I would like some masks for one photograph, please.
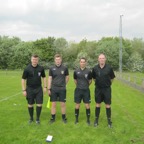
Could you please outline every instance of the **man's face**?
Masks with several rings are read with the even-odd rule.
[[[33,67],[37,66],[39,59],[38,57],[31,57],[31,60],[32,66],[35,66]]]
[[[55,60],[55,64],[58,66],[60,66],[62,62],[62,58],[60,57],[56,57]]]
[[[80,62],[80,68],[85,68],[86,66],[86,60],[85,59],[81,59]]]
[[[98,61],[100,65],[104,65],[106,61],[106,59],[105,55],[101,54],[100,56],[99,54]]]

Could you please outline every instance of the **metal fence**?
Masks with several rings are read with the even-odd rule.
[[[144,78],[141,78],[136,76],[132,76],[128,74],[125,74],[117,72],[114,74],[116,74],[116,78],[121,81],[129,85],[130,86],[134,87],[132,88],[136,88],[136,89],[141,91],[144,92]]]

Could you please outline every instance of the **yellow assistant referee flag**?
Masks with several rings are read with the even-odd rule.
[[[50,97],[48,97],[47,108],[51,109],[51,106]]]

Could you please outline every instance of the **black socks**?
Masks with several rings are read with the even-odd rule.
[[[111,119],[111,108],[106,108],[106,114],[108,119]]]
[[[37,106],[36,109],[37,119],[38,121],[41,113],[42,107]]]
[[[79,109],[75,109],[75,116],[77,120],[79,116]]]
[[[34,108],[32,107],[28,107],[29,114],[30,116],[30,120],[33,120],[33,116]]]
[[[55,120],[55,114],[51,114],[52,120]]]
[[[62,119],[66,119],[66,115],[64,114],[62,114]]]
[[[90,118],[90,109],[86,109],[87,120],[91,119]]]
[[[95,110],[95,118],[97,118],[98,120],[100,113],[100,107],[96,107]]]

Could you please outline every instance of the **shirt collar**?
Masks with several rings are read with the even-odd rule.
[[[31,63],[31,67],[36,68],[38,67],[38,64],[34,67]]]
[[[105,68],[106,64],[105,64],[103,68],[100,67],[100,64],[98,64],[98,67],[101,69]]]
[[[83,68],[78,68],[82,71],[86,69],[86,68],[85,66],[85,68],[81,69]]]
[[[54,65],[58,68],[61,67],[62,64],[58,66],[56,65]]]

